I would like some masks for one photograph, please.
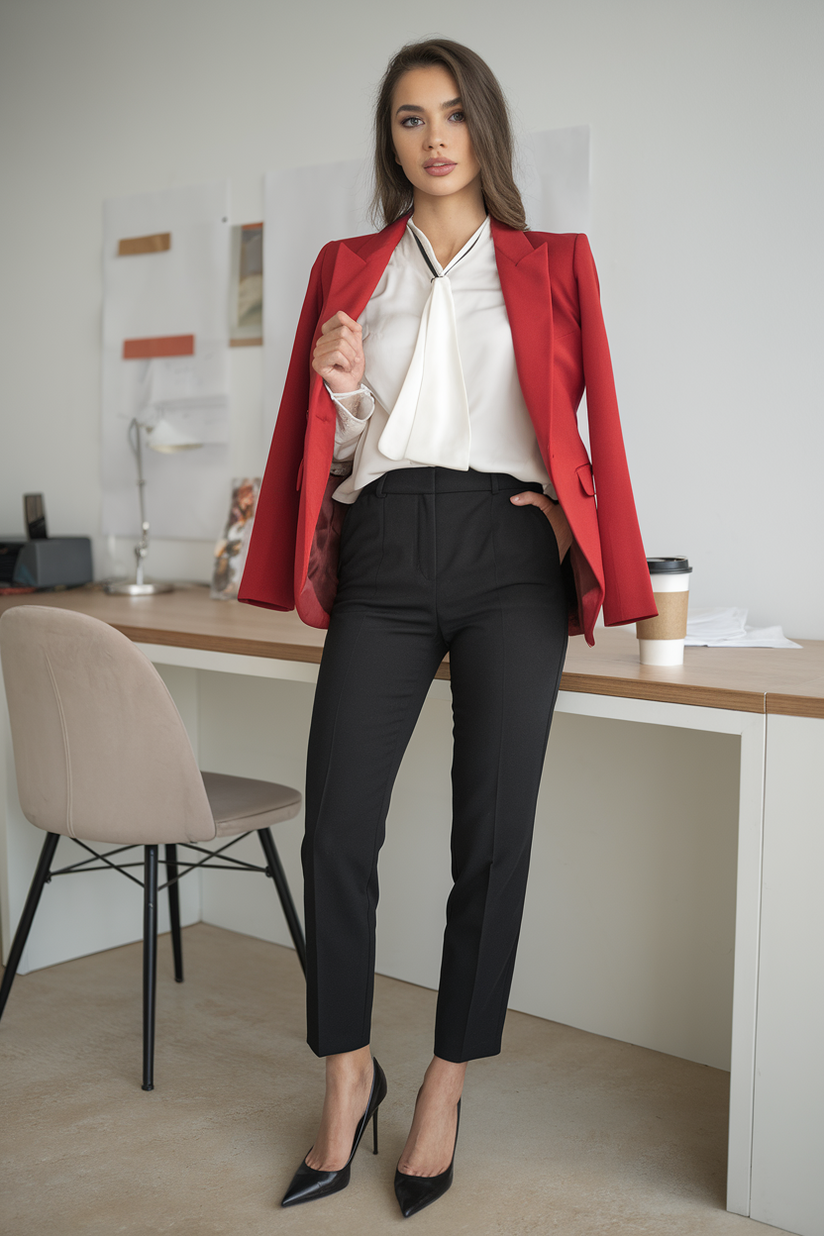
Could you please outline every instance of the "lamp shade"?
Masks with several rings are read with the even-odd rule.
[[[170,453],[199,447],[203,444],[177,429],[165,417],[161,417],[153,427],[146,427],[147,443],[151,449],[163,453]]]

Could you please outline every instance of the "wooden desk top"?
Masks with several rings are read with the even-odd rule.
[[[802,649],[727,649],[687,648],[684,666],[667,668],[640,666],[633,627],[596,630],[596,648],[589,648],[581,636],[571,640],[561,684],[563,690],[757,712],[824,718],[824,641],[802,641]],[[28,594],[17,597],[0,597],[0,613],[17,604],[51,605],[79,611],[106,621],[134,641],[280,659],[319,663],[325,632],[304,625],[294,612],[282,613],[231,602],[211,601],[205,586],[183,587],[172,593],[149,598],[110,597],[94,586],[64,592]],[[449,679],[448,660],[439,667],[437,677]]]

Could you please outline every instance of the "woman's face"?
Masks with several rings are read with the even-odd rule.
[[[410,70],[399,79],[392,98],[391,129],[396,158],[414,188],[416,197],[420,193],[436,197],[447,197],[473,186],[479,192],[480,165],[475,155],[462,107],[457,85],[451,74],[443,66],[429,66]]]

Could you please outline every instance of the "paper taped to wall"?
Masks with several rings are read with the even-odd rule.
[[[228,182],[137,195],[104,203],[103,408],[102,420],[103,534],[132,537],[139,534],[135,465],[127,430],[133,416],[149,427],[163,418],[192,441],[205,444],[200,449],[161,455],[150,449],[143,453],[147,508],[153,536],[214,541],[225,521],[225,496],[231,479],[228,374],[228,323],[229,267]],[[149,248],[149,243],[155,237],[169,237],[169,247]],[[130,260],[121,260],[126,243]]]
[[[171,233],[165,232],[151,235],[120,239],[118,246],[118,256],[133,256],[168,251],[171,247]]]
[[[128,339],[123,342],[123,360],[129,360],[148,359],[158,357],[168,357],[193,356],[195,349],[194,335],[179,335],[137,339]]]

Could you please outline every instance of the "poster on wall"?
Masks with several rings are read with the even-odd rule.
[[[274,426],[297,323],[313,263],[323,245],[331,240],[375,231],[370,219],[371,165],[362,159],[267,173],[264,184],[264,293],[267,307],[264,325],[264,431],[268,439]],[[587,232],[590,214],[590,126],[577,126],[527,135],[522,142],[516,164],[516,176],[523,195],[529,225],[536,230]]]
[[[227,181],[208,185],[135,195],[105,202],[103,222],[102,522],[104,535],[134,537],[140,535],[134,434],[141,434],[145,503],[153,537],[213,540],[225,517],[225,496],[231,478],[227,303],[229,298],[230,250],[228,216],[229,190]]]
[[[263,341],[263,223],[232,226],[231,231],[229,326],[229,347],[261,346]]]

